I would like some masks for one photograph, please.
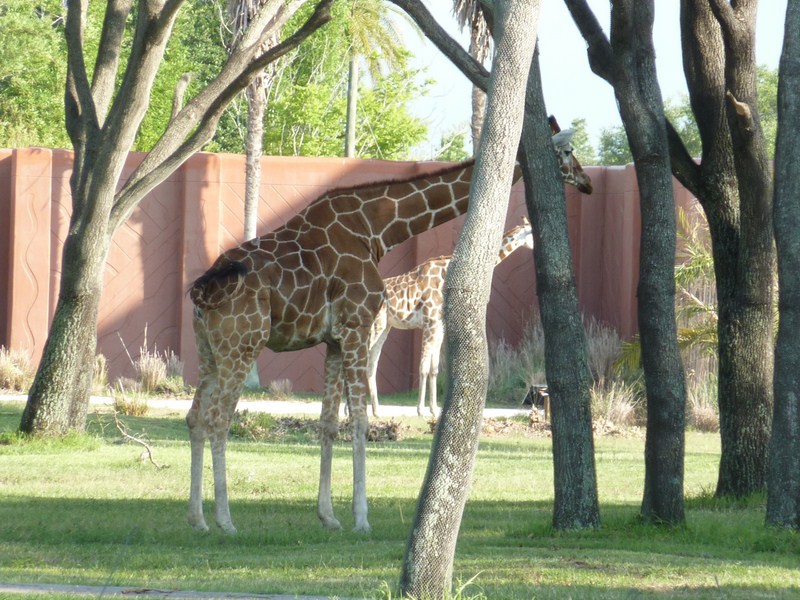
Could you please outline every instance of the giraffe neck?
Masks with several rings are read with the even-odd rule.
[[[496,265],[507,258],[518,249],[523,246],[533,249],[533,242],[532,231],[529,224],[526,226],[518,226],[504,236],[501,245]]]
[[[469,198],[470,186],[474,163],[470,161],[441,172],[415,180],[388,184],[383,195],[365,204],[364,209],[373,231],[378,238],[383,254],[409,238],[442,224],[466,212]]]

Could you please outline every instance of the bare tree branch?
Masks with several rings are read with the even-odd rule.
[[[191,73],[185,73],[178,81],[175,86],[175,88],[172,105],[170,121],[172,121],[182,108],[185,92],[192,78]]]
[[[94,68],[92,86],[92,94],[100,122],[104,121],[109,104],[113,98],[120,55],[121,41],[125,31],[125,25],[132,8],[133,0],[108,0],[100,43]]]
[[[131,441],[144,447],[145,451],[142,455],[142,461],[145,455],[148,457],[150,463],[159,470],[170,467],[167,465],[161,465],[154,460],[152,448],[144,440],[143,436],[130,434],[127,425],[120,421],[118,417],[118,413],[114,411],[114,419],[115,425],[124,440]]]
[[[418,0],[390,0],[396,5],[406,12],[423,32],[452,63],[476,86],[485,91],[487,90],[489,75],[488,71],[476,61],[441,27],[423,4]]]
[[[253,53],[241,53],[234,51],[220,74],[193,98],[172,120],[162,136],[145,159],[129,178],[127,184],[117,193],[109,222],[109,231],[114,231],[129,215],[139,200],[161,181],[163,173],[174,170],[213,137],[217,124],[229,101],[244,88],[265,66],[297,47],[314,32],[330,20],[330,10],[333,0],[322,0],[304,25],[288,39],[253,59]],[[251,45],[253,52],[258,51],[258,45]]]

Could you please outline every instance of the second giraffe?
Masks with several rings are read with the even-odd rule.
[[[422,329],[422,345],[419,366],[419,389],[417,414],[423,416],[427,392],[431,416],[436,417],[438,413],[437,400],[437,381],[440,353],[444,337],[443,307],[445,274],[452,255],[429,259],[405,274],[385,279],[385,301],[372,326],[368,367],[369,377],[368,381],[373,415],[378,416],[379,405],[377,387],[377,368],[382,349],[391,329]],[[531,223],[523,216],[523,223],[505,233],[496,266],[521,246],[533,250],[533,237]]]

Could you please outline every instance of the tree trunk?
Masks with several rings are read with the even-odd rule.
[[[31,387],[20,425],[20,431],[32,434],[61,435],[71,431],[84,431],[93,381],[96,343],[96,326],[105,262],[109,246],[109,239],[97,224],[99,220],[93,219],[87,227],[79,227],[74,219],[64,245],[62,262],[63,268],[58,301],[41,360]]]
[[[685,385],[682,365],[678,348],[675,309],[674,261],[676,245],[676,225],[669,150],[660,91],[657,81],[652,33],[655,3],[630,1],[615,3],[612,8],[611,44],[616,60],[615,92],[633,156],[639,183],[642,221],[638,298],[639,326],[647,396],[647,428],[645,448],[645,484],[641,512],[645,520],[676,524],[684,522],[683,485]]]
[[[669,146],[660,90],[657,82],[652,34],[654,0],[638,2],[626,0],[612,3],[610,44],[585,0],[564,0],[588,45],[588,54],[592,70],[612,84],[635,163],[640,191],[642,220],[640,274],[638,293],[639,323],[647,397],[647,435],[645,451],[645,486],[641,513],[646,520],[675,524],[684,522],[683,485],[685,382],[678,348],[674,304],[675,289],[674,266],[676,235]]]
[[[754,44],[755,2],[741,2],[735,7],[695,0],[683,0],[681,14],[682,42],[686,76],[692,106],[703,143],[703,158],[699,167],[672,148],[676,176],[697,196],[708,218],[717,280],[719,365],[718,390],[722,452],[716,495],[742,496],[765,488],[766,460],[772,408],[773,330],[772,307],[772,276],[773,262],[770,177],[766,153],[757,113]]]
[[[480,138],[486,111],[486,93],[477,86],[472,86],[472,103],[471,132],[473,148],[473,154],[477,153],[477,149]],[[469,54],[480,64],[484,63],[486,56],[485,44],[482,43],[481,27],[481,23],[477,22],[472,22],[470,29],[471,33],[470,38]],[[484,19],[480,15],[479,19]]]
[[[592,381],[588,365],[585,333],[579,309],[567,228],[566,201],[564,188],[554,156],[542,93],[538,56],[535,56],[528,81],[526,109],[522,138],[522,165],[525,182],[526,202],[535,237],[535,259],[537,278],[537,291],[545,340],[545,356],[548,391],[551,397],[554,474],[554,497],[553,525],[555,529],[574,529],[599,526],[600,522],[594,456],[590,390]]]
[[[798,377],[800,370],[800,253],[800,171],[796,168],[800,161],[800,101],[797,95],[800,84],[800,4],[790,1],[787,7],[783,48],[779,70],[778,111],[778,128],[775,163],[774,227],[778,258],[780,321],[775,359],[774,412],[772,435],[769,450],[769,468],[766,522],[771,525],[800,529],[800,393]]]
[[[261,160],[263,152],[263,123],[266,101],[264,91],[264,74],[256,77],[246,89],[246,94],[248,110],[246,151],[246,178],[244,208],[244,240],[254,239],[257,235],[257,225],[261,178]],[[255,361],[243,384],[248,389],[260,389],[260,383],[257,365]]]
[[[448,333],[447,346],[448,387],[402,568],[400,590],[402,595],[435,599],[450,597],[455,548],[462,515],[471,483],[488,383],[488,356],[485,331],[485,312],[489,297],[492,270],[495,263],[510,191],[511,177],[522,125],[525,86],[533,52],[539,5],[538,0],[510,0],[504,4],[501,32],[490,85],[488,111],[475,169],[467,219],[448,270],[445,286],[445,322]]]
[[[132,1],[109,2],[92,77],[87,74],[83,43],[87,2],[68,2],[64,29],[69,53],[65,99],[66,127],[76,153],[71,180],[72,212],[69,231],[63,250],[63,270],[56,312],[19,428],[25,432],[57,434],[84,428],[93,374],[97,318],[104,266],[112,237],[143,197],[211,139],[225,107],[264,67],[299,45],[330,19],[331,0],[321,0],[304,25],[288,38],[267,52],[258,52],[262,44],[277,33],[304,1],[295,0],[267,5],[254,17],[254,27],[235,43],[223,69],[210,85],[198,92],[184,109],[176,108],[163,135],[121,186],[119,180],[126,158],[148,106],[152,86],[182,1],[155,3],[146,11],[139,11],[133,36],[123,39],[133,5]],[[119,72],[122,44],[129,44],[130,58],[124,73]]]
[[[359,72],[357,56],[353,54],[350,59],[347,93],[347,107],[345,135],[345,157],[355,157],[356,147],[356,126]]]

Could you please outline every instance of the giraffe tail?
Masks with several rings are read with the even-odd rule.
[[[243,286],[243,281],[248,272],[247,267],[240,262],[233,261],[214,266],[194,281],[189,290],[189,295],[195,305],[201,309],[212,309],[238,296]]]

